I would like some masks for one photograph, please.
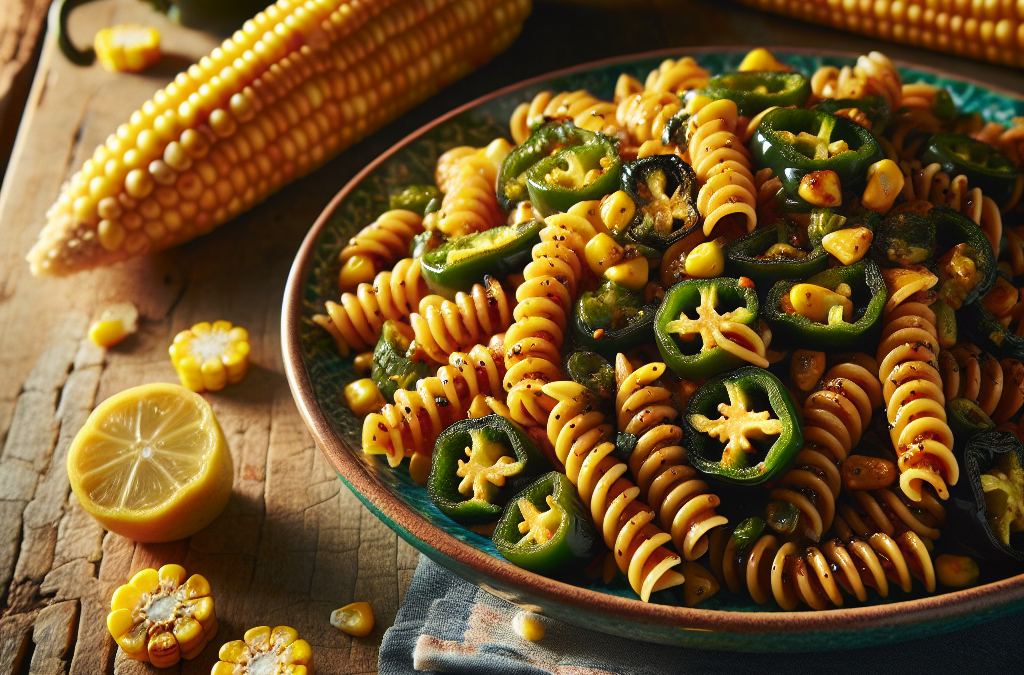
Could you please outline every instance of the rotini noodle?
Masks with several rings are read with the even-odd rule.
[[[830,528],[835,514],[835,502],[839,495],[841,484],[839,469],[858,442],[871,420],[872,410],[882,404],[882,386],[874,374],[878,367],[874,360],[864,354],[852,354],[847,362],[836,365],[825,374],[821,387],[809,395],[803,407],[805,445],[798,455],[793,468],[780,479],[769,495],[771,499],[790,503],[800,510],[800,533],[813,541],[819,541]]]
[[[682,107],[678,96],[668,93],[652,91],[645,91],[625,98],[617,105],[616,118],[619,125],[627,132],[631,144],[638,147],[638,157],[660,154],[664,149],[662,134],[669,121]]]
[[[924,200],[936,206],[948,206],[962,213],[976,223],[983,231],[995,251],[999,251],[1003,228],[1001,212],[995,201],[983,195],[980,187],[969,188],[967,177],[962,174],[951,178],[936,162],[923,167],[915,160],[904,165],[903,170],[906,177],[902,194],[907,201]]]
[[[934,313],[924,304],[906,300],[916,290],[925,290],[935,283],[936,277],[931,278],[896,291],[889,300],[883,318],[884,326],[876,358],[880,363],[879,378],[882,383],[890,436],[897,454],[901,489],[912,501],[921,499],[921,483],[930,483],[942,499],[948,498],[947,484],[956,484],[959,474],[958,462],[951,452],[953,436],[946,422],[945,403],[942,380],[938,370],[939,347]]]
[[[696,471],[685,463],[686,452],[678,443],[682,436],[681,428],[672,423],[679,413],[671,404],[671,392],[655,383],[666,371],[664,363],[648,363],[635,370],[623,354],[618,354],[615,366],[618,385],[616,404],[618,429],[637,436],[638,440],[628,463],[631,474],[640,488],[640,495],[658,514],[661,527],[670,533],[675,547],[688,560],[697,560],[708,548],[707,534],[713,529],[726,524],[728,519],[714,512],[721,500],[711,492],[707,483],[696,476]]]
[[[511,135],[516,144],[522,144],[538,126],[551,121],[571,120],[577,127],[607,134],[614,137],[621,137],[621,132],[616,120],[616,104],[599,99],[584,90],[572,92],[562,92],[557,94],[547,91],[539,93],[528,103],[521,103],[513,112],[510,122]]]
[[[698,210],[704,218],[703,230],[706,236],[710,235],[716,223],[725,216],[735,214],[746,217],[748,231],[753,231],[757,223],[757,194],[752,173],[749,152],[736,135],[738,111],[735,103],[727,99],[709,102],[698,110],[689,122],[690,129],[688,150],[692,166],[701,184],[698,196]]]
[[[657,69],[651,71],[646,79],[644,86],[645,91],[659,93],[669,93],[680,96],[689,91],[706,87],[711,79],[708,71],[700,67],[692,57],[684,57],[677,60],[667,59],[661,63]]]
[[[467,417],[471,404],[477,396],[499,394],[504,370],[500,352],[478,344],[465,353],[459,352],[451,354],[446,365],[440,367],[435,377],[423,378],[417,382],[415,390],[397,390],[394,395],[395,404],[386,404],[379,413],[368,414],[363,422],[362,445],[365,454],[386,454],[390,466],[396,466],[413,453],[431,455],[437,436],[452,423]]]
[[[848,491],[849,501],[841,501],[838,506],[838,513],[835,524],[835,531],[842,540],[848,540],[854,536],[868,536],[876,532],[882,532],[891,537],[898,537],[908,530],[932,540],[939,538],[940,534],[938,527],[945,522],[945,510],[940,501],[929,491],[922,492],[922,499],[916,502],[911,501],[897,489],[884,488],[870,491],[858,490]]]
[[[326,304],[327,315],[318,314],[312,317],[313,321],[329,332],[334,339],[342,356],[348,356],[351,350],[361,351],[371,348],[377,343],[385,320],[396,320],[407,322],[421,300],[429,292],[421,273],[421,263],[419,259],[406,258],[399,261],[391,271],[382,271],[376,277],[372,285],[365,283],[359,285],[355,294],[345,292],[340,299],[340,304],[329,300]]]
[[[532,249],[532,260],[523,271],[525,281],[515,292],[518,303],[514,311],[515,322],[505,333],[505,363],[507,370],[503,385],[508,393],[507,404],[515,421],[527,427],[546,425],[549,412],[554,403],[541,389],[544,383],[562,379],[560,351],[580,276],[586,243],[597,234],[592,225],[583,217],[567,214],[556,214],[546,219],[547,226],[540,231],[541,242]]]
[[[427,216],[424,220],[424,228],[435,229],[452,238],[485,230],[505,224],[505,216],[498,205],[495,190],[496,177],[501,164],[511,147],[506,140],[500,139],[483,148],[477,149],[462,147],[453,149],[441,157],[434,175],[438,186],[444,194],[440,210]]]
[[[544,385],[545,395],[557,401],[547,422],[547,434],[558,458],[564,464],[566,476],[576,485],[584,504],[588,505],[605,543],[614,554],[618,567],[627,577],[631,586],[644,602],[648,601],[652,592],[680,584],[684,581],[683,575],[671,569],[681,563],[681,558],[664,547],[672,537],[652,523],[656,515],[650,507],[638,500],[640,489],[625,477],[628,471],[627,465],[611,455],[616,446],[608,440],[614,432],[613,425],[605,423],[604,414],[591,409],[586,388],[573,382],[561,381]]]
[[[485,341],[495,334],[504,331],[513,321],[508,298],[499,281],[490,277],[485,277],[484,284],[474,284],[469,293],[457,292],[454,302],[437,295],[426,296],[419,303],[418,311],[410,316],[410,322],[415,333],[416,342],[430,358],[440,363],[447,361],[448,355]]]
[[[422,217],[416,213],[408,210],[397,209],[384,212],[372,223],[361,230],[351,238],[349,243],[342,251],[339,257],[340,262],[344,263],[352,257],[361,256],[371,259],[377,272],[392,265],[395,261],[408,255],[411,241],[417,235],[423,232]]]
[[[963,343],[941,353],[939,357],[940,370],[946,400],[961,397],[974,401],[997,425],[1007,421],[1016,415],[1024,404],[1024,365],[1017,359],[1006,358],[999,360],[970,343]]]
[[[831,98],[835,99],[862,98],[873,95],[879,95],[884,98],[892,111],[898,110],[902,104],[902,80],[898,71],[889,59],[879,52],[875,51],[860,56],[853,67],[846,66],[841,69],[831,66],[822,66],[811,77],[812,92],[817,99]]]

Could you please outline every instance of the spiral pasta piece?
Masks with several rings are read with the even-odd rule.
[[[940,501],[929,491],[922,492],[922,500],[913,502],[897,489],[884,488],[870,491],[852,490],[845,493],[850,499],[839,502],[835,526],[836,534],[845,541],[855,536],[868,536],[876,532],[882,532],[891,537],[897,537],[909,530],[920,536],[934,540],[940,537],[939,526],[945,523],[945,510]]]
[[[528,103],[522,103],[514,110],[510,122],[510,132],[516,144],[522,144],[538,126],[552,121],[571,120],[577,127],[607,134],[614,137],[621,137],[621,129],[616,120],[616,104],[595,97],[584,89],[572,92],[563,92],[555,94],[550,91],[544,91],[538,94]]]
[[[419,302],[418,311],[410,316],[410,322],[415,333],[416,342],[430,358],[440,363],[447,361],[448,355],[485,341],[492,336],[505,330],[513,321],[508,298],[499,281],[488,276],[482,284],[474,284],[469,293],[457,292],[454,302],[437,295],[428,295]]]
[[[544,426],[554,402],[541,388],[544,383],[562,380],[560,351],[576,293],[578,281],[584,269],[582,262],[586,243],[596,235],[594,228],[582,215],[556,214],[546,218],[546,226],[540,232],[541,242],[532,249],[532,260],[523,271],[524,281],[516,290],[517,304],[513,314],[515,322],[505,333],[505,363],[507,370],[503,385],[508,393],[507,404],[515,421],[527,427]]]
[[[664,149],[662,134],[669,121],[682,107],[679,97],[674,94],[646,90],[623,99],[619,104],[615,113],[617,122],[627,133],[631,144],[638,147],[638,157],[660,154]]]
[[[692,57],[684,57],[677,60],[669,59],[664,60],[656,69],[651,71],[645,81],[644,87],[646,91],[658,93],[669,93],[681,96],[688,91],[702,88],[708,85],[710,78],[710,72],[700,67]]]
[[[423,232],[422,217],[414,212],[401,209],[385,211],[372,223],[366,226],[350,239],[349,243],[342,251],[339,257],[340,262],[344,263],[353,257],[360,256],[368,258],[372,261],[377,272],[391,265],[408,254],[411,241],[417,235]]]
[[[499,139],[483,148],[476,149],[463,146],[455,148],[442,155],[435,171],[435,179],[444,196],[439,211],[428,215],[424,220],[424,228],[437,229],[450,238],[462,236],[505,224],[505,216],[498,205],[495,190],[495,184],[501,164],[511,147],[505,139]]]
[[[885,99],[892,111],[898,110],[902,104],[902,79],[897,69],[887,57],[879,52],[873,51],[866,55],[861,55],[853,67],[845,66],[841,69],[831,66],[822,66],[811,76],[811,87],[814,97],[818,99],[830,98],[837,99],[858,99],[873,95],[880,95]]]
[[[638,498],[641,490],[627,478],[628,466],[611,454],[616,447],[609,440],[615,428],[605,422],[604,414],[591,409],[588,393],[584,387],[569,380],[544,384],[544,394],[556,401],[546,426],[547,435],[559,460],[564,464],[567,477],[576,485],[581,499],[588,506],[606,545],[614,554],[618,567],[627,577],[631,586],[644,602],[648,601],[652,592],[680,584],[684,581],[683,575],[671,569],[681,563],[680,557],[664,547],[672,537],[654,524],[655,512]]]
[[[736,135],[738,112],[736,104],[728,99],[706,102],[690,119],[688,150],[692,166],[701,185],[698,195],[698,210],[704,218],[704,235],[710,235],[716,223],[725,216],[732,214],[746,217],[748,231],[753,231],[757,223],[757,197],[749,152]]]
[[[658,514],[661,527],[670,532],[675,547],[688,560],[697,560],[708,548],[708,534],[712,529],[726,524],[728,520],[714,511],[720,503],[719,497],[711,493],[708,484],[696,476],[696,471],[686,463],[686,450],[677,444],[682,437],[682,428],[672,423],[679,413],[671,404],[671,392],[655,383],[666,371],[664,363],[648,363],[635,370],[623,354],[618,354],[615,365],[618,384],[616,403],[618,429],[637,436],[638,440],[628,463],[631,474],[640,488],[640,495]]]
[[[434,377],[423,378],[417,382],[415,390],[397,390],[394,395],[395,404],[386,404],[379,412],[367,415],[363,422],[362,443],[364,454],[386,454],[390,466],[397,466],[405,458],[415,453],[431,455],[438,435],[451,424],[468,416],[471,404],[478,395],[501,395],[501,379],[505,370],[499,353],[479,344],[467,351],[450,354],[447,365],[441,366]]]
[[[921,500],[921,483],[930,483],[942,499],[948,499],[947,486],[957,483],[959,472],[958,462],[952,453],[953,437],[946,420],[943,384],[938,368],[939,347],[934,313],[924,304],[906,300],[914,289],[925,290],[935,283],[936,277],[932,277],[896,291],[890,298],[883,318],[884,326],[876,358],[880,362],[879,379],[882,383],[891,438],[898,458],[901,490],[913,501]]]
[[[312,320],[327,331],[334,339],[340,354],[347,357],[352,350],[361,351],[374,347],[378,340],[385,320],[407,321],[428,291],[425,281],[421,276],[421,259],[406,258],[399,261],[392,270],[379,272],[372,284],[361,283],[355,293],[343,293],[338,304],[332,301],[325,303],[326,314],[313,315]]]
[[[813,541],[820,541],[823,534],[829,530],[835,516],[835,504],[841,488],[840,468],[870,422],[873,410],[882,404],[882,387],[875,373],[878,367],[875,361],[865,354],[849,355],[847,362],[836,365],[825,374],[821,388],[809,395],[803,407],[805,445],[798,455],[793,468],[779,480],[770,493],[771,499],[790,503],[800,511],[800,532]]]
[[[774,599],[783,610],[792,611],[804,604],[817,611],[844,605],[844,595],[851,595],[861,602],[867,601],[867,587],[874,588],[881,597],[888,597],[890,581],[909,593],[912,587],[912,577],[919,579],[930,593],[935,591],[935,573],[930,554],[921,538],[909,530],[896,539],[880,532],[874,533],[864,539],[854,538],[844,543],[838,539],[830,540],[820,547],[809,547],[802,551],[795,542],[782,543],[772,534],[764,534],[746,551],[737,551],[726,530],[718,530],[712,545],[712,566],[720,580],[735,593],[745,588],[759,605]]]
[[[1024,405],[1024,365],[1017,359],[1006,358],[999,360],[970,343],[962,343],[942,353],[938,356],[946,400],[961,397],[974,401],[997,425],[1009,421]]]

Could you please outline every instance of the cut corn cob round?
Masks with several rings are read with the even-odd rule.
[[[161,59],[160,34],[155,28],[136,25],[120,25],[98,31],[94,39],[94,47],[97,57],[103,68],[111,72],[140,72],[156,64]]]
[[[218,391],[230,383],[234,384],[242,380],[247,372],[250,349],[247,331],[226,321],[217,321],[211,324],[206,321],[193,325],[191,329],[178,333],[169,349],[170,358],[183,386],[195,392]]]
[[[28,259],[33,273],[63,275],[178,245],[206,232],[265,199],[283,185],[323,164],[338,152],[505,49],[517,35],[531,6],[531,0],[280,0],[250,20],[219,47],[177,77],[122,124],[64,186]]]
[[[174,666],[181,658],[194,659],[216,634],[218,627],[210,585],[203,576],[196,574],[186,579],[185,568],[175,564],[168,564],[158,570],[150,569],[141,570],[125,585],[121,586],[114,592],[107,620],[108,630],[128,657],[141,661],[147,661],[159,668]]]
[[[242,640],[237,640],[226,643],[219,649],[219,661],[212,667],[212,675],[312,675],[311,647],[305,639],[298,639],[298,633],[292,628],[285,626],[279,626],[272,629],[267,626],[259,626],[246,631]]]

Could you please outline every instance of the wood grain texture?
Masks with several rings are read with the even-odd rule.
[[[0,5],[0,175],[2,175],[13,143],[32,78],[39,51],[39,43],[44,30],[50,0],[5,0]]]

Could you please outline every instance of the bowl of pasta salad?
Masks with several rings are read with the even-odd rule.
[[[286,370],[300,413],[341,479],[374,514],[427,556],[497,596],[552,617],[641,640],[722,649],[803,651],[919,638],[1003,616],[1024,600],[1024,445],[1024,206],[1024,97],[873,53],[827,54],[795,49],[715,48],[660,52],[598,62],[536,78],[464,105],[410,135],[358,174],[331,202],[304,240],[289,277],[282,318]]]

